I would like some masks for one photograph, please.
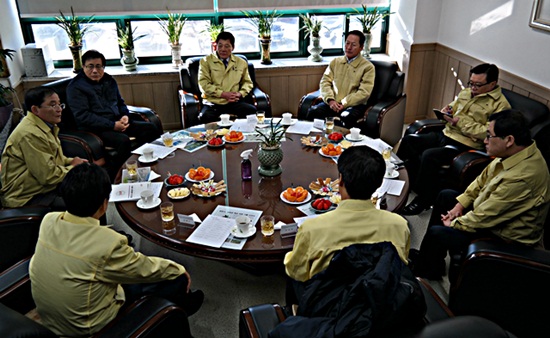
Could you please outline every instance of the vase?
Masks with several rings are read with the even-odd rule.
[[[323,50],[323,49],[320,44],[320,37],[315,37],[311,36],[310,44],[307,49],[310,54],[308,58],[309,61],[315,62],[319,62],[323,59],[321,55],[320,55]]]
[[[120,61],[121,63],[124,67],[126,71],[133,71],[137,70],[137,66],[139,62],[139,58],[135,57],[135,52],[132,48],[131,50],[122,50],[123,57],[122,57]]]
[[[283,159],[283,152],[281,148],[281,144],[277,144],[277,145],[269,147],[270,146],[261,145],[258,154],[258,160],[260,163],[258,170],[260,175],[267,176],[276,176],[282,173],[282,168],[280,165]]]
[[[216,41],[212,41],[211,44],[211,49],[212,53],[216,52],[217,48],[217,44]]]
[[[172,67],[178,69],[183,65],[183,62],[181,58],[181,44],[179,43],[177,44],[171,44],[171,45]]]
[[[75,46],[69,45],[73,60],[73,71],[74,73],[78,73],[82,68],[82,45],[77,45]]]
[[[362,53],[362,55],[366,58],[370,58],[370,54],[372,41],[372,34],[367,32],[363,32],[365,39],[364,47]]]
[[[261,46],[261,64],[265,64],[267,65],[272,64],[272,62],[270,58],[270,51],[271,39],[265,39],[261,38],[259,39]]]

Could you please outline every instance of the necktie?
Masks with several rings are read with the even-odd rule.
[[[227,68],[228,64],[228,60],[226,59],[224,59],[222,60],[226,68]]]

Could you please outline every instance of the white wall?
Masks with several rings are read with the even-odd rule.
[[[15,50],[14,61],[7,60],[10,73],[9,82],[14,87],[18,85],[24,73],[24,69],[20,51],[20,48],[24,46],[24,42],[17,14],[17,8],[16,10],[15,0],[0,0],[0,11],[1,15],[0,26],[0,36],[2,43],[4,49],[11,49]],[[3,84],[7,84],[5,79],[0,79]]]

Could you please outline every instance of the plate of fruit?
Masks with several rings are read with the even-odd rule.
[[[313,147],[320,147],[325,146],[328,142],[326,138],[318,135],[314,136],[305,136],[301,138],[301,143],[306,146]]]
[[[169,176],[165,179],[165,185],[170,188],[180,187],[185,183],[184,176],[177,174],[172,174],[168,173]]]
[[[201,142],[206,142],[212,138],[216,137],[217,135],[216,131],[212,130],[207,130],[204,132],[190,133],[189,135],[195,140]]]
[[[333,132],[328,135],[328,138],[330,141],[337,142],[341,141],[344,137],[342,133],[338,132]]]
[[[339,192],[339,179],[333,180],[330,178],[323,179],[318,177],[317,180],[309,184],[309,187],[315,195],[324,196],[331,196],[334,194]]]
[[[335,209],[336,207],[335,206],[329,199],[325,198],[318,198],[311,202],[311,206],[316,212],[317,213],[322,213],[330,211]]]
[[[337,157],[341,155],[343,148],[339,145],[335,145],[331,143],[327,145],[320,148],[319,154],[324,157]]]
[[[307,190],[300,186],[294,188],[290,187],[283,191],[280,195],[281,200],[285,202],[285,203],[297,205],[302,204],[308,202],[311,198],[311,194]]]
[[[191,182],[199,182],[212,179],[214,176],[214,172],[209,169],[202,166],[199,166],[197,169],[193,168],[189,169],[189,170],[185,175],[185,179]]]
[[[182,188],[176,188],[169,190],[167,194],[170,199],[182,199],[187,197],[190,195],[190,191],[189,189],[185,187],[180,187]]]
[[[222,138],[218,137],[213,137],[215,138],[211,138],[207,143],[207,146],[213,148],[217,148],[221,147],[225,145],[225,141]]]
[[[190,190],[195,195],[201,197],[212,197],[217,196],[221,194],[226,191],[226,183],[222,180],[218,182],[214,182],[213,180],[205,181],[193,184]]]
[[[235,131],[231,131],[223,137],[226,142],[229,143],[239,143],[244,141],[245,139],[245,137],[242,132]]]

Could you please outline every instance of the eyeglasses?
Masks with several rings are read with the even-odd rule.
[[[98,70],[102,70],[106,67],[103,65],[95,65],[89,64],[91,65],[86,65],[85,68],[90,71],[94,69],[94,68]]]
[[[481,83],[474,83],[471,81],[467,82],[468,86],[478,88],[482,87],[488,84],[488,82],[483,84]]]
[[[65,109],[66,105],[67,104],[62,103],[60,104],[55,104],[49,105],[45,107],[40,107],[43,108],[47,109],[49,108],[54,110],[58,108],[63,109]]]

